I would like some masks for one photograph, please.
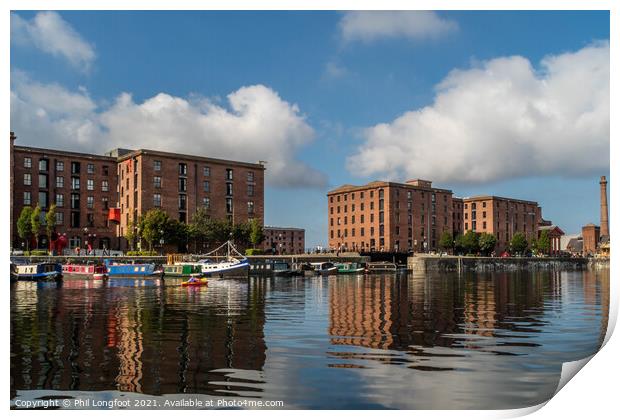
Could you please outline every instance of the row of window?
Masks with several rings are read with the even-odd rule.
[[[183,176],[187,176],[187,163],[178,163],[178,171],[179,175]],[[162,161],[158,160],[153,160],[153,167],[154,171],[160,172],[162,169]],[[225,180],[233,180],[233,169],[227,168],[225,171]],[[208,166],[203,166],[203,177],[211,177],[211,168]],[[247,182],[254,182],[255,178],[255,175],[253,171],[248,171],[246,176]]]
[[[49,171],[49,159],[43,158],[39,160],[39,171],[45,172]],[[71,174],[79,174],[81,169],[81,162],[71,162]],[[56,172],[60,172],[64,171],[64,161],[57,160],[55,164]],[[24,168],[32,168],[32,157],[24,157]],[[95,163],[87,163],[87,174],[95,174]],[[109,165],[102,165],[102,174],[106,177],[109,173]]]
[[[38,205],[44,208],[48,208],[48,193],[43,191],[38,193]],[[80,194],[70,194],[70,205],[71,209],[80,209]],[[23,194],[23,203],[26,207],[32,205],[32,193],[26,190]],[[64,194],[58,192],[55,196],[55,203],[56,207],[64,207],[65,200],[64,199]],[[87,196],[86,207],[92,209],[94,208],[94,196]],[[102,209],[106,210],[109,209],[109,201],[107,197],[102,197]]]
[[[518,211],[518,203],[514,203],[512,204],[511,205],[509,201],[498,201],[500,200],[496,201],[496,208],[500,209],[500,203],[505,204],[506,209],[510,208],[512,210]],[[471,204],[471,209],[475,211],[477,207],[477,203],[473,202]],[[527,204],[521,202],[522,210],[525,212],[527,208]],[[485,208],[487,207],[487,201],[483,201],[482,203],[482,207]],[[468,203],[464,203],[464,209],[468,209]]]
[[[187,195],[179,195],[178,204],[179,210],[187,210]],[[153,193],[153,207],[162,207],[162,195],[159,193]],[[226,209],[227,213],[233,213],[233,202],[231,198],[226,198]],[[209,197],[202,197],[202,206],[206,209],[211,209],[211,201]],[[255,207],[254,201],[247,201],[247,207],[248,213],[253,214]]]
[[[38,188],[44,189],[48,189],[48,175],[44,174],[39,174],[38,184]],[[71,189],[80,190],[80,178],[76,177],[71,177]],[[29,173],[25,173],[23,181],[24,186],[32,186],[32,175]],[[56,176],[55,184],[57,188],[64,188],[65,184],[63,176]],[[101,191],[105,192],[109,192],[109,181],[104,179],[101,183]],[[87,190],[94,191],[95,187],[95,181],[92,179],[87,179]]]
[[[334,196],[336,197],[336,202],[340,202],[342,197],[343,201],[348,201],[349,193],[345,193]],[[383,188],[378,190],[378,195],[380,199],[384,199],[384,192]],[[413,191],[409,190],[407,192],[407,199],[412,201],[413,197]],[[436,193],[432,192],[431,195],[431,200],[434,204],[436,201]],[[355,192],[351,192],[350,195],[351,201],[355,200]],[[369,191],[370,198],[374,198],[374,189]],[[400,197],[400,189],[395,189],[396,197]],[[360,191],[359,199],[364,199],[364,191]],[[448,195],[444,193],[443,197],[445,202],[447,202]],[[334,203],[334,197],[333,194],[330,198],[330,203]],[[421,191],[421,197],[424,198],[425,196],[425,191]]]

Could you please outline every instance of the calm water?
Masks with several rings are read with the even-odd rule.
[[[11,398],[72,397],[83,395],[102,400],[131,393],[164,396],[184,394],[282,400],[286,408],[516,408],[537,404],[550,397],[558,384],[562,362],[584,358],[599,349],[606,331],[609,301],[609,270],[577,272],[533,272],[440,274],[418,277],[407,275],[335,276],[328,278],[259,278],[212,281],[207,288],[184,288],[176,281],[122,279],[105,281],[65,280],[61,286],[20,282],[11,284]]]

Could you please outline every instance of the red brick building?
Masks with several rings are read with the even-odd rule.
[[[274,253],[282,255],[290,255],[301,254],[305,252],[305,229],[284,227],[265,226],[263,232],[264,230],[265,240],[261,243],[260,248],[267,251],[271,250]]]
[[[584,255],[593,255],[597,253],[598,246],[600,239],[600,227],[590,223],[582,227],[582,232],[583,244],[582,251]]]
[[[16,224],[22,210],[26,206],[35,207],[39,205],[42,210],[41,216],[42,226],[38,236],[39,248],[47,247],[48,239],[45,230],[45,214],[52,204],[56,204],[56,222],[55,229],[58,234],[66,233],[71,249],[78,246],[85,247],[87,240],[94,248],[115,247],[116,228],[108,220],[108,209],[116,205],[116,189],[117,179],[115,158],[97,155],[14,145],[15,136],[11,133],[11,234],[13,247],[22,248],[23,239],[18,237]]]
[[[524,234],[529,242],[533,239],[538,237],[538,226],[542,219],[541,210],[537,202],[494,196],[476,196],[463,198],[463,232],[472,231],[479,233],[489,233],[495,235],[497,240],[496,251],[502,251],[508,249],[512,237],[519,232]]]
[[[373,251],[414,251],[419,252],[438,249],[440,236],[446,231],[452,232],[454,211],[452,191],[433,187],[431,181],[415,179],[402,183],[376,181],[362,186],[344,185],[327,193],[328,201],[328,239],[329,247],[334,250]]]
[[[14,145],[15,136],[11,132],[11,234],[13,246],[21,249],[23,241],[17,237],[16,223],[23,207],[41,205],[43,215],[52,204],[56,204],[56,229],[59,234],[67,233],[70,248],[83,247],[88,240],[94,248],[126,249],[128,244],[123,236],[130,223],[152,208],[160,208],[179,221],[189,223],[198,208],[205,208],[212,218],[228,220],[234,223],[244,222],[253,219],[264,220],[264,165],[149,150],[137,150],[117,149],[104,155],[71,152]],[[47,245],[47,235],[40,233],[39,247]],[[109,217],[110,209],[118,209],[118,219]]]
[[[213,219],[226,219],[235,224],[253,219],[264,220],[264,165],[248,163],[140,149],[135,151],[111,151],[109,155],[118,155],[118,184],[120,219],[118,235],[126,248],[124,236],[131,221],[137,221],[139,216],[154,208],[160,208],[173,218],[185,223],[191,222],[193,216],[199,208],[204,208]]]

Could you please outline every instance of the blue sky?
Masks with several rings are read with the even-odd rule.
[[[571,234],[588,222],[598,223],[598,176],[609,175],[609,12],[432,12],[418,13],[258,12],[13,12],[11,22],[11,128],[18,134],[18,143],[101,152],[119,146],[158,148],[240,159],[269,161],[265,216],[267,224],[304,227],[307,247],[327,243],[326,191],[344,183],[358,184],[377,179],[400,181],[414,177],[428,178],[460,195],[493,194],[535,200],[543,206],[543,215]]]

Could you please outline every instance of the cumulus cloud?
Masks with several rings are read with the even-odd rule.
[[[84,71],[88,70],[96,57],[94,47],[77,33],[70,24],[65,21],[57,12],[39,12],[30,20],[25,20],[15,13],[11,13],[11,41],[16,45],[32,45],[42,51],[57,57],[63,57],[73,66]]]
[[[369,42],[386,38],[405,38],[417,40],[422,39],[436,38],[458,31],[458,26],[456,22],[443,18],[433,11],[352,11],[344,14],[339,24],[342,38],[347,42],[356,41]]]
[[[610,126],[609,42],[598,42],[580,50],[546,57],[537,69],[525,58],[518,56],[496,58],[469,69],[452,71],[436,88],[436,95],[432,105],[407,112],[392,121],[367,128],[362,132],[363,144],[347,160],[348,171],[362,176],[381,175],[396,179],[419,177],[444,182],[484,182],[519,177],[546,175],[581,175],[598,173],[609,168]]]
[[[296,105],[286,102],[273,90],[262,85],[243,87],[227,96],[228,107],[221,106],[206,98],[195,96],[183,98],[161,93],[137,103],[128,92],[120,94],[111,105],[105,108],[98,107],[85,89],[71,91],[55,84],[42,84],[27,79],[22,73],[13,75],[11,95],[11,128],[25,144],[101,153],[116,147],[131,148],[145,148],[252,162],[267,161],[266,181],[271,185],[283,187],[324,187],[328,181],[326,175],[310,167],[295,157],[301,147],[313,141],[315,134]]]

